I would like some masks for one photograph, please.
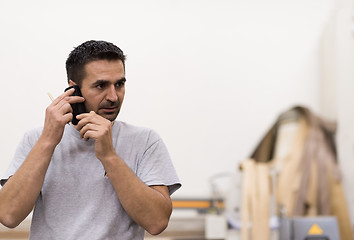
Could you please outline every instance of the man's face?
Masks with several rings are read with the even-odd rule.
[[[82,94],[85,99],[85,107],[88,112],[93,111],[99,115],[111,121],[115,120],[119,112],[122,105],[125,93],[125,73],[123,64],[121,60],[114,60],[110,61],[106,60],[99,60],[90,62],[85,65],[86,77],[82,80],[81,89]]]

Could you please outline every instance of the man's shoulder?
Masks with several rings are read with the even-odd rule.
[[[26,131],[25,130],[24,137],[25,138],[35,140],[37,140],[40,136],[43,130],[43,127],[37,127],[35,128],[30,129]]]
[[[115,121],[114,125],[115,131],[116,132],[122,137],[124,136],[127,137],[134,137],[132,138],[140,137],[138,138],[158,139],[160,138],[156,131],[150,128],[146,127],[138,126],[124,122],[120,121]]]

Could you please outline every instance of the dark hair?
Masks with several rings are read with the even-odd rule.
[[[80,86],[82,81],[86,74],[85,71],[85,65],[91,61],[100,60],[121,60],[123,64],[125,71],[125,61],[126,57],[121,49],[115,45],[109,42],[103,41],[99,41],[91,40],[85,42],[78,46],[70,53],[66,61],[67,81],[71,80]]]

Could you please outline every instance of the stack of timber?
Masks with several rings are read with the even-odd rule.
[[[341,238],[347,240],[354,240],[345,197],[342,187],[334,137],[336,129],[336,124],[327,122],[314,114],[307,107],[297,106],[281,114],[260,142],[249,159],[240,164],[243,172],[242,197],[242,240],[248,240],[269,239],[269,219],[271,214],[282,215],[287,217],[332,215],[337,217]],[[275,209],[271,209],[272,198],[275,203]],[[276,183],[272,189],[272,181]],[[271,171],[277,173],[271,175]]]

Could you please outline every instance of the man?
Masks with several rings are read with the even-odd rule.
[[[172,209],[170,195],[181,186],[166,148],[159,136],[152,130],[137,127],[115,120],[121,108],[125,92],[125,55],[116,45],[103,41],[88,41],[75,48],[70,54],[66,63],[69,86],[78,85],[83,96],[72,96],[74,89],[68,90],[53,101],[46,111],[44,127],[27,132],[16,152],[13,160],[1,181],[3,187],[0,191],[0,222],[10,228],[15,227],[25,219],[35,206],[29,239],[143,239],[144,229],[154,235],[163,231],[167,226]],[[73,117],[71,104],[84,102],[87,112],[77,116],[78,124],[74,126],[71,122]]]

